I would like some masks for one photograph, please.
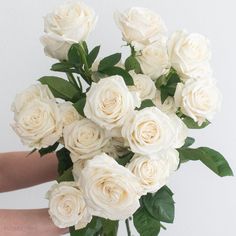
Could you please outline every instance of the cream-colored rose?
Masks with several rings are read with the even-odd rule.
[[[96,18],[95,13],[92,9],[85,4],[81,2],[69,2],[60,6],[51,13],[48,14],[44,19],[44,30],[46,34],[42,37],[41,41],[45,48],[45,53],[49,56],[60,60],[67,59],[67,54],[70,47],[73,43],[77,43],[86,40],[89,34],[94,28],[96,22]]]
[[[49,213],[51,218],[56,226],[60,228],[64,228],[76,225],[76,230],[84,227],[91,221],[92,217],[89,213],[84,199],[81,190],[77,188],[74,182],[61,182],[63,183],[53,185],[51,189],[48,192],[46,197],[49,201]]]
[[[129,119],[125,123],[122,129],[122,136],[127,140],[127,144],[134,153],[145,155],[149,155],[154,154],[172,147],[174,140],[175,134],[175,130],[171,121],[169,117],[165,114],[155,107],[148,107],[134,113],[130,115]]]
[[[116,23],[121,31],[123,36],[123,40],[135,47],[137,51],[141,49],[146,45],[148,45],[153,42],[159,39],[160,36],[167,33],[167,29],[162,19],[159,15],[152,11],[148,9],[139,7],[134,7],[129,9],[122,13],[118,12],[115,13],[114,16]]]
[[[182,113],[192,118],[196,122],[200,125],[207,119],[212,120],[215,114],[219,110],[221,103],[221,95],[213,80],[207,80],[189,79],[185,84],[179,83],[177,86],[175,96],[175,100],[177,107],[180,107]]]
[[[209,64],[209,60],[211,56],[211,52],[208,39],[202,35],[198,34],[189,34],[185,31],[176,31],[172,36],[169,41],[168,50],[172,66],[174,67],[181,76],[182,79],[185,80],[189,78],[210,77],[211,71]]]
[[[172,114],[169,116],[172,122],[174,127],[175,127],[176,132],[175,141],[173,145],[173,147],[177,149],[183,146],[188,135],[188,129],[186,125],[183,122],[177,115],[173,114]]]
[[[103,129],[91,121],[87,119],[83,119],[74,122],[70,125],[65,127],[63,133],[64,140],[65,146],[71,153],[71,157],[73,162],[75,162],[80,159],[86,159],[90,158],[99,153],[101,153],[101,150],[106,144],[109,140],[109,138],[104,129]]]
[[[185,82],[187,80],[191,78],[199,79],[208,80],[208,79],[213,77],[213,71],[209,62],[207,62],[199,65],[191,70],[190,70],[184,74],[181,75],[181,80]]]
[[[86,103],[84,108],[84,112],[87,118],[91,120],[100,126],[108,130],[110,130],[117,127],[121,127],[126,119],[128,113],[133,110],[140,105],[140,100],[136,93],[130,92],[123,79],[121,76],[112,76],[100,80],[98,83],[93,83],[90,89],[87,93]]]
[[[176,149],[172,149],[172,148],[164,152],[160,153],[160,155],[162,159],[166,159],[168,162],[170,174],[178,169],[178,168],[180,161],[179,157],[179,153]]]
[[[152,99],[155,97],[156,89],[155,83],[152,80],[149,76],[142,74],[137,74],[133,71],[131,71],[130,74],[132,77],[134,81],[134,86],[129,86],[129,90],[132,91],[138,92],[141,99],[142,100],[148,99]]]
[[[132,174],[128,169],[118,164],[115,160],[104,153],[95,157],[91,160],[87,161],[85,166],[81,173],[79,180],[79,184],[82,188],[87,203],[93,215],[98,216],[112,220],[122,220],[127,218],[131,216],[140,206],[139,201],[141,188],[137,177]]]
[[[16,96],[12,105],[12,111],[16,113],[18,113],[29,103],[33,101],[31,100],[38,99],[43,99],[48,100],[55,99],[52,93],[48,87],[47,85],[37,84],[33,85],[32,85],[20,93],[16,95]]]
[[[170,114],[176,113],[177,109],[176,105],[175,104],[174,98],[169,96],[169,98],[168,96],[164,103],[162,103],[161,98],[161,94],[159,90],[156,90],[156,95],[154,99],[153,100],[154,103],[157,107],[159,109],[163,112],[169,115]]]
[[[21,139],[22,143],[29,146],[29,147],[38,149],[45,148],[52,145],[57,142],[62,135],[62,125],[60,111],[57,103],[53,101],[49,100],[37,99],[36,98],[22,108],[19,113],[15,114],[15,119],[14,117],[15,122],[12,126],[15,131]]]
[[[178,163],[178,152],[174,150],[168,150],[167,152],[159,154],[156,154],[152,156],[142,156],[136,154],[132,159],[130,163],[128,165],[127,163],[127,168],[136,176],[138,177],[143,190],[143,194],[150,193],[148,192],[154,193],[156,192],[165,185],[167,184],[168,179],[173,171],[177,169]]]
[[[65,41],[65,39],[53,33],[50,33],[43,35],[40,39],[41,44],[44,46],[44,52],[46,56],[60,60],[60,61],[69,59],[68,58],[68,54],[69,50],[73,43],[74,42]]]
[[[60,104],[60,112],[62,117],[63,127],[67,126],[71,124],[75,121],[82,119],[82,118],[74,107],[71,102],[67,102]]]
[[[148,45],[142,50],[140,55],[136,57],[139,62],[143,73],[147,75],[153,79],[157,79],[158,78],[162,75],[167,73],[168,72],[170,68],[170,64],[169,57],[167,51],[167,49],[166,38],[164,37],[161,38],[156,42],[152,44]]]

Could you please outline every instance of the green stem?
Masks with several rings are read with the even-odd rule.
[[[127,235],[130,236],[131,236],[131,232],[129,223],[129,219],[126,219],[125,222],[127,231]]]
[[[80,54],[82,58],[82,60],[84,64],[84,68],[86,76],[89,76],[90,74],[90,72],[86,56],[86,52],[84,48],[82,43],[80,43],[81,48],[80,46],[79,48]]]
[[[136,56],[136,52],[133,46],[131,45],[130,44],[131,54],[134,58]]]

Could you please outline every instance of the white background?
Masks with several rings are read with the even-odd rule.
[[[234,0],[180,0],[176,1],[170,0],[89,0],[85,1],[94,8],[100,17],[95,31],[88,40],[91,47],[102,43],[102,55],[106,55],[123,50],[119,45],[123,44],[120,33],[113,21],[112,14],[116,9],[123,10],[132,6],[144,6],[158,12],[165,20],[170,32],[184,28],[192,32],[200,32],[209,37],[212,43],[213,57],[213,66],[219,86],[223,93],[224,98],[222,110],[209,128],[201,131],[193,132],[193,136],[197,138],[197,146],[208,146],[216,149],[223,153],[230,163],[236,173],[236,159],[235,155],[236,139],[235,119],[236,115],[236,91],[235,58],[236,30],[235,26],[236,18],[235,9],[236,5]],[[0,103],[0,152],[16,150],[27,150],[21,144],[9,125],[12,119],[12,115],[10,111],[10,105],[16,93],[28,86],[41,76],[50,74],[49,70],[50,66],[54,61],[44,56],[39,40],[43,32],[43,16],[57,5],[64,1],[58,0],[22,0],[14,1],[1,1],[0,8]],[[167,225],[168,230],[160,234],[163,236],[236,236],[235,220],[236,206],[236,187],[235,178],[220,178],[212,173],[200,163],[190,163],[183,167],[173,176],[170,185],[175,194],[176,208],[176,219],[174,225]],[[44,199],[44,194],[50,186],[47,184],[30,189],[0,195],[0,208],[35,208],[46,207],[48,203]],[[123,226],[119,236],[126,235]],[[133,231],[135,236],[138,234]]]

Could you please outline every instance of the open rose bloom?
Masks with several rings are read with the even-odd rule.
[[[218,175],[222,177],[234,175],[227,162],[219,152],[206,147],[192,148],[195,139],[189,137],[189,129],[202,129],[210,124],[221,105],[221,95],[214,78],[211,66],[211,54],[209,40],[203,35],[178,30],[170,36],[161,16],[150,10],[136,7],[114,14],[115,21],[131,54],[122,60],[120,52],[98,60],[100,45],[90,50],[86,42],[97,21],[96,13],[87,4],[74,2],[62,5],[44,18],[45,32],[41,39],[46,55],[57,60],[52,66],[51,71],[64,73],[63,77],[47,76],[40,78],[37,84],[32,85],[17,95],[12,105],[14,116],[13,128],[24,144],[43,156],[54,151],[58,159],[59,178],[46,195],[49,202],[49,215],[56,226],[62,228],[70,228],[71,235],[105,235],[109,236],[117,235],[120,220],[125,220],[129,236],[129,222],[132,220],[139,234],[143,236],[154,236],[159,234],[164,223],[174,223],[174,207],[173,193],[167,186],[171,176],[187,161],[200,161]]]

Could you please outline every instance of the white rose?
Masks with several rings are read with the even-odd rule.
[[[105,154],[101,154],[86,162],[85,168],[81,171],[81,175],[79,179],[79,185],[82,187],[87,204],[90,208],[92,214],[98,216],[112,220],[122,220],[127,218],[131,216],[140,206],[139,201],[141,188],[138,179],[126,168],[120,165],[112,158]]]
[[[169,150],[166,152],[161,154],[157,154],[153,156],[142,156],[136,155],[134,156],[129,164],[127,164],[127,168],[136,176],[138,177],[143,190],[143,194],[150,193],[148,192],[154,193],[156,192],[165,185],[167,184],[168,179],[173,171],[177,169],[178,165],[178,152],[174,150]]]
[[[41,40],[45,48],[45,51],[47,55],[57,59],[62,60],[67,58],[67,53],[71,45],[78,42],[85,41],[89,34],[93,29],[96,23],[96,19],[95,12],[88,6],[81,2],[71,2],[60,6],[51,13],[46,16],[44,20],[44,28],[46,35],[43,36]]]
[[[65,146],[71,153],[71,157],[73,162],[75,162],[79,159],[87,159],[101,152],[101,148],[104,147],[109,140],[109,138],[106,133],[105,130],[100,127],[91,121],[87,119],[83,119],[74,122],[70,125],[65,127],[63,133],[64,140],[65,144]]]
[[[141,99],[142,100],[148,99],[152,99],[155,97],[156,89],[155,83],[153,82],[149,76],[142,74],[137,74],[133,71],[131,71],[130,74],[132,77],[134,81],[134,86],[129,86],[129,90],[138,92]]]
[[[31,100],[38,99],[49,99],[47,100],[55,99],[52,93],[47,85],[37,84],[36,85],[32,85],[20,93],[16,95],[16,96],[12,105],[12,111],[16,113],[18,113],[29,103],[33,101]]]
[[[209,61],[211,56],[211,51],[209,47],[209,42],[207,38],[202,35],[198,34],[189,34],[184,31],[176,31],[172,36],[169,41],[168,50],[172,66],[173,66],[185,81],[189,77],[195,77],[193,78],[205,76],[210,76],[211,70],[209,65]]]
[[[71,124],[75,121],[82,119],[82,118],[74,107],[71,102],[67,102],[60,104],[60,111],[62,118],[63,127],[67,126]]]
[[[156,90],[156,95],[154,99],[153,100],[154,103],[157,107],[159,109],[163,112],[167,114],[171,114],[176,113],[177,109],[176,105],[175,104],[174,98],[170,96],[168,97],[167,98],[164,102],[165,103],[162,103],[161,98],[161,94],[159,90]]]
[[[160,153],[162,159],[166,159],[168,163],[169,167],[170,174],[178,169],[178,168],[180,161],[179,156],[179,152],[176,150],[171,148],[164,152]]]
[[[135,47],[137,51],[143,48],[142,47],[151,43],[159,39],[160,36],[167,33],[167,29],[162,19],[159,15],[152,11],[148,9],[139,7],[134,7],[125,11],[124,13],[116,12],[114,16],[116,23],[122,32],[123,40]]]
[[[49,191],[46,196],[49,201],[49,213],[55,225],[60,228],[64,228],[76,225],[76,229],[83,228],[91,221],[92,217],[89,213],[84,199],[81,190],[77,189],[74,182],[61,182],[63,183],[53,185]]]
[[[161,39],[156,42],[147,46],[142,50],[140,55],[136,57],[139,62],[143,73],[147,75],[153,79],[157,79],[158,78],[162,75],[167,73],[169,71],[170,67],[169,57],[167,51],[167,47],[166,40],[163,36]]]
[[[185,82],[186,81],[191,78],[199,79],[203,79],[208,80],[208,79],[213,77],[213,71],[209,62],[207,62],[199,65],[191,70],[190,70],[184,74],[181,75],[180,79]]]
[[[29,147],[38,149],[45,148],[52,145],[59,140],[62,135],[62,125],[60,113],[58,105],[54,101],[38,99],[31,100],[31,102],[24,106],[18,114],[15,114],[15,124],[12,125],[14,130],[19,136],[24,144],[29,146]]]
[[[147,107],[142,110],[138,111],[131,115],[129,119],[125,123],[122,129],[122,136],[126,139],[128,144],[133,152],[144,155],[149,155],[157,153],[160,151],[165,150],[169,148],[173,145],[175,135],[175,131],[171,121],[169,117],[165,114],[155,107]]]
[[[39,39],[44,47],[44,52],[46,56],[57,59],[61,61],[69,59],[68,58],[68,54],[69,50],[73,43],[74,42],[71,42],[65,41],[65,39],[53,33],[49,33],[44,35]]]
[[[127,113],[133,110],[140,105],[140,100],[136,93],[131,93],[128,89],[122,77],[118,76],[112,76],[100,80],[98,83],[92,83],[91,89],[87,92],[87,96],[86,103],[84,109],[85,116],[100,126],[106,129],[110,130],[117,127],[121,127],[126,119]]]
[[[213,80],[204,80],[190,79],[184,84],[179,83],[177,86],[175,96],[175,101],[177,106],[180,107],[182,113],[192,118],[196,122],[200,125],[207,119],[212,120],[215,114],[219,110],[221,103],[221,95]]]
[[[174,127],[175,127],[176,132],[175,141],[173,145],[174,148],[179,148],[183,146],[188,135],[188,129],[186,125],[183,122],[177,115],[173,114],[169,116],[172,122]]]

